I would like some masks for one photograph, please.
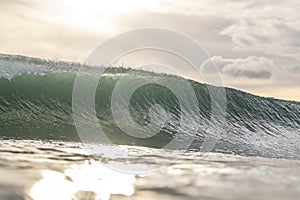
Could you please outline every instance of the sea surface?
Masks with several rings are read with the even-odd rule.
[[[107,68],[95,88],[94,104],[95,118],[91,117],[84,96],[79,102],[80,113],[74,113],[74,85],[79,68],[87,69],[83,83],[98,80],[97,66],[85,66],[75,63],[44,60],[21,56],[0,54],[0,199],[52,199],[171,199],[203,199],[207,200],[222,199],[300,199],[300,102],[261,97],[234,89],[212,86],[177,76],[123,68]],[[112,103],[115,98],[126,89],[115,90],[119,82],[132,84],[144,81],[148,83],[135,90],[128,101],[118,101],[113,110]],[[196,101],[182,101],[176,94],[180,91],[188,91],[185,82],[193,89]],[[95,122],[102,128],[100,132],[105,134],[106,141],[95,135],[93,129]],[[159,83],[175,85],[175,92]],[[74,115],[81,119],[77,124]],[[82,86],[83,92],[87,88],[88,84]],[[213,97],[211,91],[215,91]]]
[[[300,161],[296,160],[276,159],[253,157],[247,157],[218,153],[199,153],[195,152],[185,153],[172,164],[164,167],[152,173],[144,175],[138,175],[122,173],[108,167],[104,164],[111,161],[133,164],[145,164],[152,167],[159,166],[177,156],[170,151],[166,152],[164,156],[151,156],[153,149],[133,146],[123,146],[123,148],[135,149],[141,153],[121,161],[116,158],[106,158],[100,155],[91,155],[84,149],[80,143],[68,142],[58,142],[50,141],[46,142],[33,140],[0,140],[0,157],[0,199],[35,199],[42,200],[88,199],[92,200],[97,199],[167,199],[181,199],[205,199],[218,200],[259,199],[263,200],[268,199],[299,199],[300,191]],[[149,155],[145,158],[143,154]]]

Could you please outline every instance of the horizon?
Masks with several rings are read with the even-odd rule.
[[[154,74],[160,75],[175,76],[183,78],[188,80],[195,81],[201,84],[207,84],[204,81],[193,79],[192,78],[166,72],[152,71],[154,70],[148,69],[137,69],[133,67],[129,66],[117,65],[119,66],[112,66],[112,68],[127,69],[131,69],[143,72],[156,73]],[[41,61],[51,62],[55,63],[56,62],[60,63],[60,62],[68,64],[74,64],[83,65],[83,63],[77,62],[68,61],[60,60],[48,59],[36,57],[29,56],[17,54],[9,54],[1,53],[0,51],[0,57],[1,55],[10,56],[18,56],[33,59],[37,59]],[[265,96],[249,92],[242,90],[241,89],[228,86],[220,85],[222,86],[215,85],[213,85],[211,86],[222,87],[229,89],[232,89],[237,91],[245,93],[259,97],[269,99],[273,99],[283,101],[288,101],[293,102],[300,103],[300,101],[299,100],[295,100],[278,98],[270,96]],[[106,67],[104,66],[95,66],[98,67]],[[4,78],[0,76],[0,80],[2,78]],[[210,84],[208,84],[208,85],[212,85]],[[107,68],[108,69],[111,67]]]
[[[182,2],[177,0],[173,1],[168,0],[156,1],[136,1],[124,2],[120,0],[106,1],[91,0],[87,1],[53,0],[46,0],[42,2],[35,0],[17,0],[9,1],[5,0],[0,2],[3,11],[0,15],[2,31],[0,52],[13,55],[17,54],[45,59],[82,63],[92,50],[99,44],[117,34],[134,29],[146,27],[157,27],[171,29],[182,33],[192,38],[205,48],[219,67],[224,86],[248,92],[256,95],[296,101],[300,101],[299,85],[300,69],[300,46],[299,42],[300,26],[299,5],[296,0],[280,1],[273,3],[260,3],[255,0],[247,1],[241,1],[229,0],[220,2],[203,0],[199,1],[189,0]],[[135,66],[146,60],[153,60],[159,62],[164,59],[173,65],[185,65],[172,57],[146,52],[146,54],[137,54],[122,61],[129,65]],[[188,67],[183,75],[192,79],[197,79]],[[280,15],[276,13],[283,5],[285,6]]]

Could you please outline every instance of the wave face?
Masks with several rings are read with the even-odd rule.
[[[60,62],[54,62],[20,56],[0,55],[0,138],[78,141],[79,137],[76,131],[72,114],[72,93],[76,72],[80,68],[79,64]],[[237,90],[226,88],[227,105],[226,120],[226,125],[222,127],[222,132],[213,150],[214,152],[235,153],[240,155],[300,159],[300,103],[256,96]],[[176,97],[168,88],[155,84],[148,84],[138,89],[132,96],[130,100],[130,115],[138,124],[145,125],[150,122],[149,109],[153,104],[160,104],[171,116],[158,135],[147,138],[134,138],[124,133],[118,126],[113,118],[110,105],[112,93],[116,84],[120,78],[126,76],[134,81],[138,76],[150,80],[163,79],[173,81],[184,80],[179,77],[135,70],[133,76],[129,69],[119,68],[108,68],[99,82],[95,97],[97,117],[105,133],[110,140],[118,144],[140,145],[157,148],[161,148],[176,136],[176,140],[184,140],[191,131],[178,128],[180,116],[180,106]],[[193,81],[187,80],[194,89],[199,105],[199,113],[200,123],[196,124],[198,128],[197,136],[189,149],[193,150],[199,150],[207,132],[211,115],[211,103],[209,91],[207,85]],[[191,125],[195,127],[195,122],[190,118]],[[157,113],[158,118],[163,117]]]

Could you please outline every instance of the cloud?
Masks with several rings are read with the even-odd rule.
[[[282,1],[280,0],[275,3],[273,0],[262,4],[261,1],[252,0],[247,2],[240,10],[242,12],[237,12],[227,13],[227,17],[232,20],[232,24],[221,31],[220,34],[229,36],[236,47],[236,49],[244,51],[256,51],[270,55],[290,57],[299,61],[300,59],[300,44],[299,40],[300,34],[300,6],[299,1],[292,0]]]
[[[300,57],[300,7],[299,0],[201,0],[163,0],[151,1],[150,6],[143,1],[137,4],[132,3],[128,5],[131,11],[126,13],[115,14],[122,10],[123,6],[115,7],[115,3],[107,3],[94,0],[88,2],[81,0],[77,1],[67,0],[1,0],[0,4],[1,10],[0,16],[1,36],[0,41],[1,45],[0,52],[15,54],[23,54],[38,57],[75,61],[82,61],[90,51],[103,41],[114,35],[140,27],[160,27],[179,31],[191,37],[201,44],[212,55],[219,55],[223,57],[214,57],[220,68],[225,85],[234,87],[252,92],[274,96],[300,100],[299,92],[299,79],[300,69],[299,65]],[[166,60],[175,66],[182,66],[173,60],[165,57],[157,57],[158,60]],[[199,80],[189,67],[185,68],[187,76]],[[289,95],[285,96],[286,91],[290,91]],[[111,4],[113,9],[107,9]],[[213,70],[207,65],[207,70]],[[271,80],[269,81],[257,81],[259,80]],[[275,64],[270,60],[274,60]]]
[[[144,6],[128,14],[119,15],[115,14],[112,18],[102,16],[105,12],[98,7],[103,3],[97,3],[94,9],[82,9],[81,5],[88,8],[93,7],[93,4],[86,3],[82,1],[75,2],[70,0],[61,1],[55,0],[48,0],[42,3],[37,0],[17,0],[11,1],[5,0],[0,2],[0,4],[5,8],[0,15],[1,21],[5,21],[9,24],[12,24],[10,20],[14,15],[20,17],[19,21],[13,23],[21,25],[26,17],[31,21],[31,17],[41,21],[41,26],[43,26],[43,22],[62,25],[71,29],[77,29],[91,32],[100,31],[94,34],[110,36],[123,31],[127,31],[135,27],[156,26],[170,28],[189,34],[203,44],[212,53],[229,57],[229,54],[232,49],[237,49],[235,56],[239,56],[240,52],[255,52],[254,56],[262,53],[267,55],[284,56],[300,60],[300,42],[299,38],[300,32],[300,5],[298,0],[281,0],[275,1],[267,0],[263,1],[255,0],[242,1],[234,0],[228,0],[224,1],[216,0],[188,0],[184,1],[176,0],[164,0],[151,2],[151,6]],[[114,11],[123,10],[115,7]],[[7,27],[2,24],[3,31]],[[37,35],[33,30],[32,35]],[[71,10],[76,7],[78,10]],[[40,24],[35,26],[39,28]],[[133,3],[131,6],[136,7]]]
[[[164,0],[165,4],[167,4],[170,12],[179,13],[184,13],[187,15],[195,14],[201,16],[223,18],[230,21],[230,25],[224,23],[225,27],[219,31],[219,34],[229,37],[233,43],[235,50],[249,52],[259,52],[268,55],[282,57],[282,56],[291,58],[300,61],[300,7],[299,0],[263,0],[246,0],[242,1],[236,0],[228,0],[224,1],[216,0],[189,0],[170,3],[170,0]]]
[[[216,56],[211,59],[216,63],[222,73],[223,74],[228,75],[232,77],[243,77],[253,79],[269,79],[272,77],[274,68],[275,68],[275,65],[272,60],[269,59],[264,57],[258,57],[252,56],[245,58],[229,59],[225,59],[220,56]]]
[[[300,65],[291,65],[287,67],[287,71],[291,73],[298,74],[300,73]]]

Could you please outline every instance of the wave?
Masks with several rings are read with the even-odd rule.
[[[21,139],[79,141],[72,114],[72,92],[77,71],[82,65],[75,63],[49,61],[21,56],[0,54],[0,135],[2,139],[8,138]],[[124,133],[119,127],[112,114],[111,107],[111,100],[113,91],[117,83],[121,78],[126,76],[133,81],[139,77],[150,80],[178,81],[187,80],[194,90],[198,101],[200,123],[190,120],[191,127],[198,127],[196,137],[189,150],[199,150],[208,130],[209,122],[211,115],[211,100],[208,85],[176,76],[122,68],[108,68],[100,80],[96,91],[95,106],[97,117],[102,128],[109,139],[117,144],[138,145],[156,148],[161,148],[174,138],[184,141],[188,134],[194,134],[187,128],[183,130],[179,128],[180,114],[180,106],[177,98],[168,88],[155,84],[148,84],[138,89],[132,96],[130,100],[130,114],[134,121],[143,126],[151,122],[149,110],[153,104],[159,104],[171,115],[158,135],[147,138],[136,138]],[[300,159],[300,136],[299,132],[300,124],[300,102],[288,101],[261,97],[233,89],[225,88],[227,101],[226,122],[225,126],[222,125],[222,131],[212,151],[216,152],[241,154],[239,155]],[[161,119],[166,117],[157,113],[156,118]]]

